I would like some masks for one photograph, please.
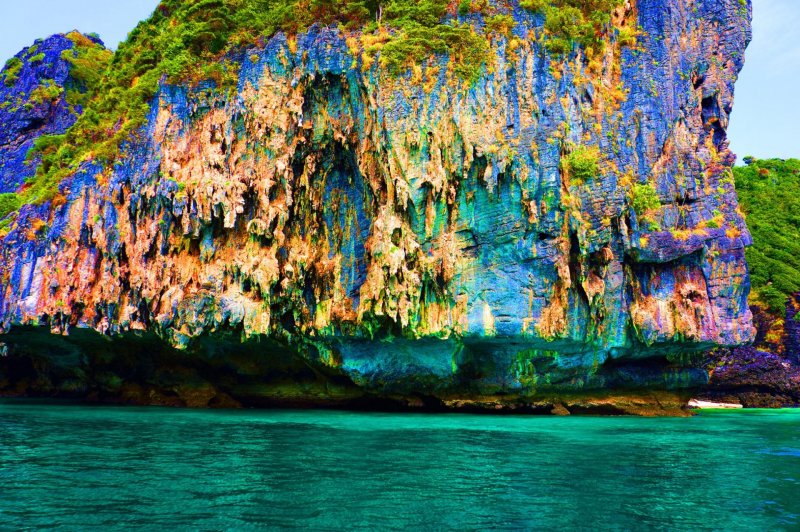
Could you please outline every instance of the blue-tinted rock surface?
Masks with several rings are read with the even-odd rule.
[[[34,175],[38,162],[36,158],[28,162],[27,156],[35,140],[41,136],[62,134],[73,124],[82,110],[79,104],[69,101],[68,94],[70,90],[78,92],[86,90],[80,77],[74,75],[72,65],[65,55],[74,53],[75,41],[68,35],[59,34],[36,42],[8,61],[0,77],[0,125],[0,193],[14,192],[29,178]],[[87,37],[93,44],[102,48],[102,42],[94,37]]]
[[[614,27],[639,27],[638,44],[625,46],[612,37],[604,57],[589,59],[579,51],[560,61],[547,52],[540,37],[542,19],[510,2],[515,25],[510,36],[493,36],[491,60],[472,87],[453,77],[448,57],[439,57],[396,79],[361,54],[359,41],[337,29],[316,27],[292,40],[281,34],[242,54],[238,91],[230,95],[204,83],[198,87],[164,86],[153,105],[147,126],[124,148],[121,160],[111,168],[89,163],[60,186],[65,203],[23,207],[3,241],[1,315],[4,328],[36,324],[58,334],[88,328],[113,337],[151,334],[201,358],[214,351],[209,337],[228,335],[283,346],[321,373],[343,377],[359,389],[384,396],[434,395],[446,404],[520,402],[546,394],[628,389],[682,389],[705,384],[706,373],[682,366],[680,355],[712,347],[741,345],[753,338],[744,248],[751,241],[737,202],[729,169],[734,160],[725,133],[733,101],[733,89],[750,35],[750,3],[737,0],[640,0],[614,13]],[[572,171],[570,160],[588,152],[598,170],[586,179]],[[635,194],[656,194],[659,205],[636,212]],[[8,191],[23,181],[29,166],[3,176]],[[60,132],[64,118],[42,128]],[[10,161],[18,151],[3,149],[0,156]]]

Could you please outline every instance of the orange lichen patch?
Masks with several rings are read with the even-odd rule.
[[[28,240],[34,240],[39,237],[41,233],[45,230],[47,226],[47,222],[39,218],[34,218],[30,223],[26,236]]]
[[[569,304],[569,288],[572,284],[572,280],[569,266],[570,242],[562,236],[556,245],[559,251],[558,259],[555,265],[558,277],[553,287],[553,291],[549,306],[544,308],[536,326],[536,330],[541,337],[550,340],[566,337],[568,328],[567,311]]]
[[[531,226],[535,226],[539,220],[539,211],[537,205],[536,199],[523,199],[523,208],[526,213],[527,211],[528,219],[527,217],[528,222]]]
[[[67,203],[67,197],[61,193],[57,193],[51,201],[51,206],[54,210],[64,205]]]
[[[568,321],[567,323],[568,291],[561,281],[557,281],[555,285],[551,301],[549,305],[543,309],[541,316],[536,325],[536,330],[541,337],[548,340],[553,340],[565,337],[567,333]]]
[[[725,233],[727,238],[731,239],[735,239],[740,237],[741,235],[741,230],[735,227],[730,227],[726,229]]]
[[[682,241],[686,241],[693,236],[704,237],[710,236],[705,223],[701,222],[699,225],[691,229],[674,229],[670,231],[671,235],[677,240]]]
[[[594,272],[590,272],[581,284],[587,297],[589,300],[590,305],[593,305],[601,299],[605,292],[606,285],[604,279]]]
[[[455,232],[450,231],[442,234],[434,241],[430,255],[424,263],[423,268],[429,271],[446,285],[450,283],[454,278],[456,274],[466,266],[466,260],[460,247]]]
[[[635,328],[640,334],[640,339],[646,343],[689,340],[696,341],[705,341],[709,332],[713,333],[713,311],[709,300],[705,277],[683,266],[677,266],[675,270],[675,289],[663,293],[656,284],[634,290],[634,299],[630,307],[631,320]],[[654,280],[660,277],[653,275]]]
[[[515,37],[511,37],[508,41],[506,48],[507,59],[511,61],[518,61],[521,57],[521,52],[525,50],[527,44],[523,40]]]
[[[775,346],[775,350],[781,354],[785,348],[785,320],[782,318],[777,318],[771,325],[767,331],[764,339],[764,343],[770,345]]]
[[[425,93],[429,94],[433,92],[437,85],[439,80],[439,74],[441,70],[438,65],[433,65],[426,68],[422,86]]]

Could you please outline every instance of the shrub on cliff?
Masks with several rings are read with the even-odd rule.
[[[37,105],[46,102],[53,102],[59,99],[63,92],[63,88],[56,85],[56,84],[53,80],[45,79],[32,91],[31,91],[28,102]]]
[[[656,211],[661,208],[661,202],[657,192],[653,184],[648,182],[643,184],[637,183],[633,184],[631,191],[631,206],[636,214],[640,225],[650,230],[654,231],[660,229],[653,216]]]
[[[0,220],[6,216],[10,213],[16,210],[20,207],[20,201],[18,195],[14,193],[4,193],[0,195]]]
[[[597,147],[577,146],[563,160],[563,168],[568,174],[570,179],[579,183],[584,183],[597,177],[599,173],[599,166],[600,152]]]
[[[22,69],[23,63],[19,58],[13,57],[7,61],[4,67],[3,72],[4,84],[9,87],[13,85],[18,79],[20,70]]]
[[[67,83],[67,102],[73,107],[86,105],[92,95],[91,89],[97,87],[106,67],[110,60],[112,53],[89,38],[77,32],[72,32],[67,35],[73,42],[73,49],[64,51],[61,56],[70,64],[70,77]],[[94,37],[98,42],[100,38]]]

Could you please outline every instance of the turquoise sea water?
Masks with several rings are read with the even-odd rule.
[[[0,402],[0,530],[59,526],[69,529],[193,529],[210,530],[280,528],[327,529],[686,529],[800,529],[800,411],[711,412],[689,419],[507,417],[493,416],[359,413],[328,411],[202,411]]]

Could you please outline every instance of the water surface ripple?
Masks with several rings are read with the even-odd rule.
[[[283,528],[326,530],[357,529],[524,529],[787,530],[800,528],[800,410],[707,413],[691,419],[504,417],[465,415],[391,414],[326,411],[206,411],[61,405],[0,401],[0,529],[59,527],[66,529],[172,529],[213,530]]]

